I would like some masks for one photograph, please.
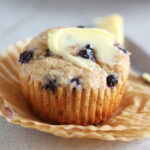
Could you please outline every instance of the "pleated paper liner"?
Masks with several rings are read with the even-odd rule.
[[[32,110],[34,114],[46,122],[48,122],[54,124],[64,124],[87,125],[92,124],[96,125],[103,121],[107,120],[117,108],[121,100],[122,92],[125,87],[125,80],[123,85],[117,85],[116,88],[111,89],[111,88],[107,89],[106,87],[102,87],[101,89],[84,89],[77,88],[79,89],[74,89],[74,86],[70,85],[70,84],[66,86],[59,86],[55,88],[55,91],[47,90],[41,90],[42,84],[36,80],[35,80],[29,76],[25,80],[20,74],[20,84],[23,90],[22,90],[26,98],[26,100]]]
[[[91,126],[69,125],[55,125],[49,124],[39,120],[38,118],[34,116],[27,105],[24,97],[21,91],[19,80],[18,81],[17,67],[16,65],[19,54],[24,46],[29,43],[31,39],[26,39],[28,40],[20,41],[9,47],[0,55],[0,112],[1,116],[5,117],[9,122],[21,125],[21,126],[29,128],[33,128],[42,131],[54,134],[55,135],[67,138],[93,138],[101,140],[112,141],[118,140],[121,141],[130,141],[136,139],[140,139],[150,137],[150,85],[144,82],[137,74],[132,72],[130,74],[122,101],[116,114],[110,119],[102,124],[95,126],[89,125]]]

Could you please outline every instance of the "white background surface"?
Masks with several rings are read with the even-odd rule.
[[[58,1],[38,0],[0,0],[0,50],[2,50],[15,41],[23,39],[27,37],[35,36],[42,31],[48,28],[63,25],[73,26],[82,25],[92,25],[92,22],[95,17],[99,17],[107,15],[110,13],[120,13],[125,19],[125,24],[126,34],[144,48],[150,55],[150,1],[146,0],[81,0],[62,0]],[[0,118],[0,150],[47,150],[51,149],[62,150],[71,149],[76,150],[80,149],[85,150],[93,149],[92,150],[98,149],[105,150],[128,150],[132,149],[141,150],[150,150],[150,138],[143,140],[138,140],[131,142],[104,142],[96,140],[72,139],[65,139],[53,136],[53,135],[44,133],[37,131],[20,127],[16,125],[10,124],[2,118]]]

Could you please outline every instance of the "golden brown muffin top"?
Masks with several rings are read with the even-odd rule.
[[[103,63],[97,61],[94,52],[94,50],[90,44],[91,43],[87,43],[84,48],[77,46],[73,46],[67,49],[67,52],[74,56],[79,55],[84,58],[89,59],[98,65],[92,65],[92,72],[82,67],[76,65],[71,62],[66,60],[62,57],[53,53],[48,47],[47,40],[48,42],[48,32],[53,29],[49,29],[33,39],[28,45],[24,47],[23,51],[20,55],[18,63],[20,74],[25,80],[29,78],[42,83],[42,88],[49,89],[51,85],[58,86],[71,86],[81,88],[98,88],[102,87],[111,88],[115,88],[116,84],[122,84],[122,80],[127,79],[129,68],[130,61],[129,60],[129,53],[122,47],[117,43],[113,43],[117,48],[117,54],[118,64],[111,65]],[[87,54],[87,49],[89,50],[88,55]]]

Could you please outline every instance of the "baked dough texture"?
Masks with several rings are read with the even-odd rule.
[[[120,103],[128,77],[129,71],[130,62],[128,52],[127,54],[118,48],[118,52],[116,56],[115,56],[119,63],[112,65],[106,64],[95,61],[96,65],[90,66],[92,68],[92,72],[86,69],[76,65],[66,60],[62,56],[54,55],[48,48],[47,42],[48,38],[48,32],[54,29],[49,29],[33,39],[28,45],[24,47],[23,51],[20,55],[27,52],[27,57],[32,59],[22,63],[19,57],[18,66],[19,76],[22,90],[27,101],[35,115],[47,122],[54,124],[66,124],[89,125],[96,125],[106,120],[111,117],[118,107]],[[75,57],[79,53],[81,48],[77,46],[74,46],[67,49],[66,51]],[[108,86],[108,75],[113,75],[117,76],[117,83],[113,86]]]

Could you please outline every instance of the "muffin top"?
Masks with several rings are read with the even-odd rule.
[[[106,31],[101,29],[75,28],[53,28],[55,29],[50,29],[42,33],[38,36],[33,39],[28,45],[24,47],[23,51],[20,55],[18,60],[19,74],[23,79],[28,80],[32,80],[40,82],[42,85],[41,89],[50,89],[53,91],[56,86],[71,86],[77,88],[99,88],[103,87],[108,88],[115,88],[117,85],[122,84],[122,81],[127,79],[129,70],[129,63],[130,65],[129,56],[129,52],[118,43],[114,39],[112,34]]]

